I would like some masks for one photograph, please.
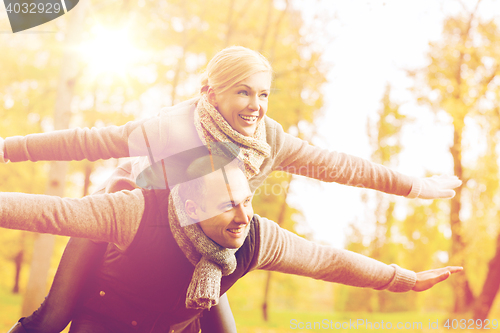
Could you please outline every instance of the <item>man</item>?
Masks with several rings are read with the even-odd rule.
[[[262,269],[301,275],[356,286],[397,292],[426,290],[462,268],[451,267],[416,273],[350,252],[316,244],[301,238],[281,228],[273,222],[253,214],[252,195],[245,176],[238,166],[237,159],[210,155],[178,159],[177,173],[170,174],[168,189],[125,191],[76,199],[63,199],[54,197],[13,193],[0,193],[0,227],[12,228],[87,238],[113,243],[107,249],[104,261],[87,285],[80,306],[73,319],[71,332],[199,332],[199,316],[204,309],[210,309],[235,282],[251,270]],[[118,201],[127,203],[126,210],[115,210]],[[84,221],[74,226],[64,221]]]

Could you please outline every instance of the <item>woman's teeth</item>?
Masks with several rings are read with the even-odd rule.
[[[253,122],[257,120],[258,116],[249,116],[239,115],[240,117],[246,121]]]

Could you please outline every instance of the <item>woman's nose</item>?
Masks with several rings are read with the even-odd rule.
[[[250,98],[249,105],[248,104],[249,109],[257,111],[260,109],[259,98],[258,100],[257,96],[254,96]]]

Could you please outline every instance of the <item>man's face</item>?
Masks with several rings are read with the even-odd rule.
[[[228,248],[238,248],[242,246],[244,242],[249,229],[249,223],[253,216],[252,198],[252,194],[249,188],[248,182],[242,171],[234,167],[226,167],[225,169],[228,185],[226,182],[221,169],[205,177],[205,183],[207,187],[207,196],[204,202],[204,210],[199,204],[197,210],[197,219],[201,228],[206,235],[221,246]]]

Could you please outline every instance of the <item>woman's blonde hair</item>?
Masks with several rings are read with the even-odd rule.
[[[258,52],[241,46],[231,46],[219,51],[209,62],[206,69],[201,78],[201,88],[200,93],[206,93],[210,86],[216,93],[221,93],[233,86],[235,84],[258,72],[268,72],[272,76],[272,68],[268,60]]]

